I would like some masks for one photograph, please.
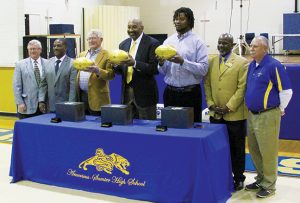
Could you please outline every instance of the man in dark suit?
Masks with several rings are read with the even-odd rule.
[[[141,20],[133,19],[128,22],[128,28],[127,32],[130,37],[119,44],[119,49],[129,52],[129,58],[117,66],[113,66],[116,73],[122,74],[122,103],[129,105],[132,109],[133,118],[155,120],[156,118],[156,105],[158,101],[158,91],[155,76],[158,72],[157,67],[158,63],[155,54],[155,50],[159,45],[158,41],[143,33],[144,27]]]
[[[26,118],[38,115],[45,113],[45,108],[44,97],[41,86],[41,81],[43,80],[45,73],[45,65],[47,62],[47,60],[41,57],[42,47],[40,41],[36,40],[31,40],[27,46],[29,57],[18,62],[15,69],[13,79],[14,98],[17,108],[18,115],[20,119]]]
[[[76,87],[75,85],[77,72],[74,68],[72,59],[66,55],[67,45],[65,39],[56,39],[53,44],[54,57],[50,58],[45,70],[45,79],[42,83],[43,90],[46,96],[45,100],[47,101],[48,107],[49,112],[55,112],[55,104],[58,102],[62,102],[66,101],[75,102],[76,100]]]

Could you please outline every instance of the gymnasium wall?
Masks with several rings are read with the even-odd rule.
[[[16,107],[14,101],[13,93],[12,82],[13,77],[14,67],[0,67],[0,113],[16,113]]]

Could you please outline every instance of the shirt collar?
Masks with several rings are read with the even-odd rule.
[[[92,51],[91,48],[88,52],[91,54],[94,53],[95,55],[99,53],[101,49],[101,47],[97,48],[96,50]]]
[[[231,55],[232,52],[231,51],[227,53],[224,57],[224,64],[226,62]],[[221,61],[223,56],[219,55],[220,61]]]
[[[66,56],[65,54],[64,56],[59,59],[61,62],[63,61]],[[58,59],[55,55],[55,63]]]
[[[143,31],[140,36],[135,40],[136,45],[139,44],[142,38],[143,34]],[[131,38],[131,44],[132,44],[134,40]]]
[[[30,59],[32,64],[34,64],[34,60],[35,61],[39,62],[37,63],[41,65],[41,57],[40,57],[36,60],[35,60],[31,58]]]
[[[177,36],[178,39],[182,39],[187,37],[188,36],[192,34],[192,30],[189,30],[189,31],[181,35],[179,33]]]
[[[257,68],[259,65],[262,66],[266,63],[267,60],[268,62],[269,54],[265,54],[261,61],[259,62],[261,63],[257,63],[257,61],[255,61],[256,65]]]

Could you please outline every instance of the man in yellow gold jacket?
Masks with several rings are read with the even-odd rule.
[[[87,40],[89,45],[89,50],[80,53],[79,57],[85,57],[93,61],[94,65],[89,67],[83,71],[79,71],[77,77],[77,92],[79,96],[79,100],[85,103],[86,114],[90,115],[101,116],[101,106],[108,104],[110,104],[110,96],[109,83],[108,81],[114,79],[114,73],[110,63],[108,63],[108,51],[104,50],[101,46],[103,39],[102,33],[99,31],[94,29],[89,32]]]
[[[205,89],[207,105],[209,109],[210,121],[212,123],[226,124],[228,132],[230,145],[232,168],[234,183],[234,189],[237,191],[243,189],[245,177],[243,174],[245,169],[245,147],[246,125],[247,111],[244,100],[246,81],[248,62],[246,59],[237,55],[231,51],[233,46],[233,37],[229,34],[225,33],[220,36],[218,40],[218,49],[220,54],[209,59],[209,68],[208,73],[205,78]]]

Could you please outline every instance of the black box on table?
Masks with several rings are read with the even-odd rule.
[[[164,127],[165,126],[172,128],[189,128],[193,127],[194,119],[194,114],[193,107],[177,107],[170,106],[163,108],[161,111],[161,123]]]
[[[131,110],[129,106],[128,105],[110,104],[111,105],[107,105],[101,106],[101,122],[104,123],[110,123],[118,125],[125,125],[132,124],[132,119]]]
[[[56,110],[56,117],[59,118],[64,121],[75,121],[73,122],[85,120],[85,112],[84,103],[82,102],[60,102],[55,104]]]

